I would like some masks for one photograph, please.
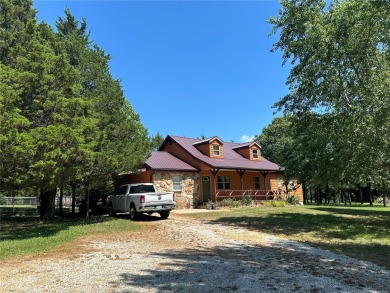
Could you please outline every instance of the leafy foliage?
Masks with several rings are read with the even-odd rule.
[[[284,166],[294,176],[306,184],[314,186],[326,186],[331,185],[336,188],[364,185],[384,191],[389,188],[390,176],[390,142],[388,134],[390,127],[390,46],[390,37],[388,33],[390,26],[390,7],[388,1],[366,1],[354,0],[332,1],[315,0],[307,1],[283,0],[279,15],[270,19],[274,33],[280,33],[280,39],[274,45],[273,51],[283,50],[283,63],[291,62],[292,66],[287,82],[291,91],[275,104],[276,108],[288,114],[265,129],[258,139],[260,143],[274,140],[279,143],[274,152],[275,161]]]
[[[294,195],[291,195],[287,194],[286,197],[286,202],[290,204],[291,205],[295,205],[299,204],[299,197]]]
[[[242,205],[246,205],[247,206],[252,204],[252,198],[250,194],[246,194],[241,200]]]
[[[64,16],[56,22],[57,32],[43,22],[38,24],[31,1],[19,1],[3,0],[0,5],[0,87],[0,185],[4,193],[14,194],[27,189],[41,195],[41,219],[48,219],[52,218],[54,199],[56,189],[70,184],[88,189],[108,188],[117,174],[135,169],[148,156],[151,149],[147,131],[124,95],[119,81],[112,78],[109,68],[110,56],[89,39],[86,21],[77,21],[67,9]]]

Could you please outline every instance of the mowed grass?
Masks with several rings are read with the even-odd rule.
[[[362,260],[370,261],[384,267],[390,269],[390,207],[385,208],[381,206],[372,207],[364,206],[309,206],[269,207],[257,206],[259,207],[238,208],[209,213],[189,214],[187,216],[227,225],[238,226],[254,231],[269,233],[297,241],[306,243],[315,247],[325,249],[353,257]]]
[[[101,234],[103,238],[105,234],[135,231],[141,227],[140,223],[130,221],[124,218],[92,217],[88,219],[76,218],[57,218],[49,223],[40,222],[36,215],[31,215],[27,216],[0,216],[0,260],[30,254],[35,254],[52,250],[64,244],[69,243],[83,236]]]

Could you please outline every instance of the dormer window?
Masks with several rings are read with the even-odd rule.
[[[215,135],[214,137],[196,142],[192,144],[203,154],[211,158],[213,158],[222,159],[224,156],[223,141],[217,137]]]
[[[213,149],[212,147],[213,152],[213,156],[220,156],[220,146],[218,145],[213,145]]]
[[[260,161],[261,159],[261,149],[260,145],[256,142],[248,142],[250,143],[241,144],[237,144],[231,148],[245,158],[249,160],[255,160]]]

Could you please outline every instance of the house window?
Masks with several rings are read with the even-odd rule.
[[[252,152],[252,158],[255,159],[259,158],[258,154],[258,150],[257,149],[253,149]]]
[[[213,145],[213,155],[216,156],[220,156],[220,146],[218,145]]]
[[[182,182],[182,177],[179,175],[174,175],[173,177],[172,175],[173,191],[181,191],[182,189],[181,180]]]
[[[260,189],[260,177],[254,177],[254,188],[256,189]]]
[[[220,189],[230,189],[230,177],[228,176],[218,176],[217,181],[217,188]]]

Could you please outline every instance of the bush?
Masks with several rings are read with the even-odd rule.
[[[299,197],[295,195],[291,195],[287,194],[286,197],[286,202],[290,204],[291,205],[295,205],[299,204]]]
[[[240,206],[240,201],[237,200],[233,198],[226,198],[224,199],[220,202],[219,203],[220,206],[224,207],[235,208]]]
[[[247,206],[252,204],[252,198],[250,194],[246,194],[242,199],[241,201],[242,205],[243,205]]]

